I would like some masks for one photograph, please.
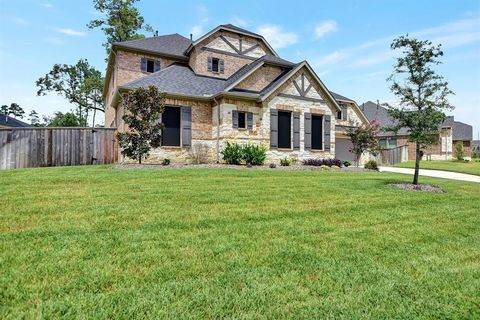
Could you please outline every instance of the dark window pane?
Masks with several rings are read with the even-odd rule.
[[[164,126],[162,133],[162,145],[167,146],[180,146],[180,107],[165,107],[164,111],[162,114],[162,122]]]
[[[244,112],[239,112],[238,115],[238,127],[241,128],[246,128],[246,113]]]
[[[322,150],[323,146],[323,141],[322,137],[323,127],[323,117],[321,116],[316,115],[312,115],[311,134],[311,145],[312,149]]]
[[[213,58],[212,61],[212,71],[214,72],[218,72],[219,70],[219,59]]]
[[[393,138],[394,139],[390,139],[389,142],[389,147],[392,148],[396,147],[397,145],[397,139]]]
[[[147,72],[152,73],[154,72],[154,61],[152,60],[147,60]]]
[[[384,139],[380,139],[379,142],[380,147],[384,148],[385,146],[386,148],[386,140]]]
[[[337,113],[337,117],[336,118],[341,120],[342,118],[342,111],[338,111]]]
[[[289,112],[285,112],[279,111],[278,114],[278,147],[281,148],[291,148],[291,113]]]

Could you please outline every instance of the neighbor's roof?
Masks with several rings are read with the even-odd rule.
[[[360,108],[363,112],[370,122],[376,119],[380,122],[380,127],[389,127],[395,124],[394,120],[390,117],[388,113],[388,109],[377,104],[371,101],[369,101],[362,104]],[[452,137],[453,140],[471,140],[473,135],[473,128],[469,125],[461,122],[455,121],[453,116],[448,116],[440,126],[440,128],[451,127],[453,132]],[[396,135],[408,135],[408,128],[400,128]],[[390,136],[394,134],[393,132],[380,132],[379,136]]]
[[[473,136],[473,128],[472,126],[458,121],[454,121],[453,128],[452,139],[453,141],[460,140],[472,140]]]
[[[165,55],[181,57],[186,57],[185,52],[192,42],[191,40],[177,33],[175,34],[165,35],[161,36],[157,36],[141,39],[122,42],[117,42],[113,43],[113,47],[117,47],[130,49],[141,50],[161,55]]]
[[[480,151],[480,140],[473,140],[472,143],[472,150],[479,151]]]
[[[31,127],[33,126],[24,122],[9,116],[5,116],[5,114],[4,113],[0,113],[0,126],[13,127]]]

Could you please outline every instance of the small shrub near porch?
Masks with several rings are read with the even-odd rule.
[[[246,145],[241,145],[236,142],[228,142],[227,140],[225,148],[222,151],[223,160],[228,164],[239,165],[243,162],[248,165],[263,165],[266,158],[266,147],[262,145],[257,145],[250,143],[244,144]]]

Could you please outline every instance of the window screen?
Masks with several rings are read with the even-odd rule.
[[[212,61],[212,71],[215,72],[219,72],[219,59],[215,58],[213,58]]]
[[[162,133],[162,146],[180,146],[180,107],[170,107],[166,106],[162,115],[162,122],[164,126]]]
[[[312,115],[311,134],[311,145],[312,149],[322,150],[323,146],[322,134],[323,130],[323,117],[321,116],[316,115]]]
[[[279,111],[278,114],[278,147],[281,148],[291,148],[291,113],[289,112],[285,112]]]
[[[238,112],[238,128],[246,128],[246,113],[244,112]]]
[[[155,68],[155,64],[154,60],[147,60],[147,72],[152,73],[154,72]]]

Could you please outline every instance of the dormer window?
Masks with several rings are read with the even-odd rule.
[[[341,120],[342,120],[342,111],[337,111],[336,115],[336,119]]]
[[[219,73],[223,74],[224,72],[224,60],[222,59],[210,57],[208,57],[208,62],[207,67],[208,71],[215,73]]]
[[[152,73],[156,72],[160,70],[160,60],[156,60],[144,58],[141,58],[141,71],[143,72]]]

